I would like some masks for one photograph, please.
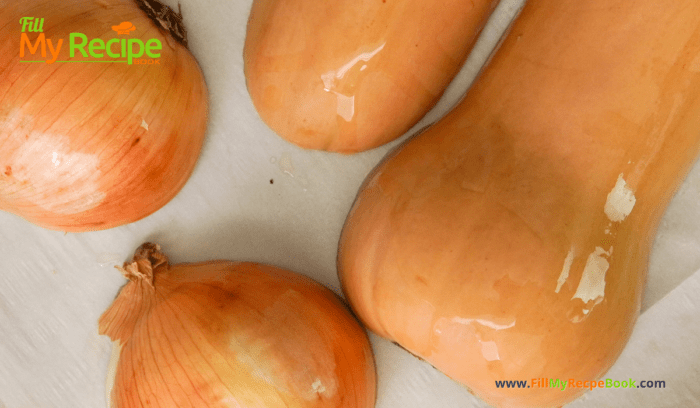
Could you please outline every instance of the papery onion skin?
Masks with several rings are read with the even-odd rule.
[[[179,192],[194,169],[204,138],[207,120],[207,88],[200,68],[190,52],[153,21],[132,0],[0,1],[0,159],[0,210],[9,211],[45,228],[73,232],[107,229],[139,220],[161,208]],[[27,63],[19,60],[41,60],[40,52],[20,58],[21,17],[44,18],[43,35],[54,44],[63,39],[59,60],[68,59],[69,33],[83,33],[88,39],[139,38],[143,40],[158,39],[162,45],[158,64],[149,65],[118,63]],[[111,27],[129,21],[136,29],[128,35],[118,35]],[[34,45],[40,33],[27,32],[28,37]],[[78,52],[73,60],[94,59],[81,57]],[[51,55],[47,45],[47,58]]]
[[[169,265],[156,244],[144,244],[137,251],[133,261],[121,270],[131,280],[122,290],[113,304],[100,319],[100,332],[111,337],[121,348],[110,398],[112,408],[151,407],[299,407],[331,407],[368,408],[374,406],[376,377],[373,357],[367,334],[336,295],[308,278],[276,267],[252,263],[220,261],[191,264]]]

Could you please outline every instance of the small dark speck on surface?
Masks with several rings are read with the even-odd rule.
[[[271,178],[269,182],[271,183],[269,184],[274,184],[274,180],[272,179]]]
[[[9,177],[10,176],[12,175],[12,171],[11,166],[10,167],[9,165],[5,167],[5,169],[4,174]]]

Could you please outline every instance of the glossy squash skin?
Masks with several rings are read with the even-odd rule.
[[[351,0],[329,1],[305,0],[254,0],[250,14],[244,51],[244,67],[249,94],[262,120],[284,139],[305,148],[348,153],[366,150],[386,143],[402,135],[434,105],[465,60],[481,29],[498,0],[450,0],[438,2],[418,0]]]
[[[475,394],[496,407],[558,407],[582,395],[587,389],[568,386],[563,390],[550,388],[550,380],[599,381],[623,350],[639,312],[650,249],[660,217],[697,156],[700,143],[700,3],[694,0],[630,1],[574,0],[532,0],[527,4],[502,45],[463,101],[448,116],[392,153],[368,176],[351,210],[340,239],[338,265],[342,286],[355,312],[371,330],[394,341],[469,388]],[[498,389],[495,380],[527,380],[530,389]]]

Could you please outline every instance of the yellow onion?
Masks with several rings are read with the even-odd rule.
[[[375,404],[375,370],[372,352],[366,333],[335,294],[310,279],[276,267],[252,263],[218,261],[202,263],[170,265],[158,245],[146,243],[137,250],[131,263],[125,264],[121,271],[130,280],[99,321],[100,332],[109,336],[118,346],[112,374],[113,381],[108,398],[113,408],[148,407],[188,407],[287,408],[326,407],[369,408]]]
[[[106,229],[141,219],[165,205],[183,186],[193,170],[203,142],[207,118],[207,91],[203,76],[194,58],[186,48],[186,35],[178,14],[152,0],[32,0],[12,1],[0,0],[0,168],[0,210],[9,211],[45,228],[69,231]],[[86,41],[84,57],[77,48],[70,57],[71,39],[76,45]],[[138,40],[151,47],[138,59]],[[114,58],[98,45],[114,39],[110,51]],[[96,44],[91,55],[89,44]]]

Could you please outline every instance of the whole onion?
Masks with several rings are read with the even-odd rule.
[[[117,343],[108,398],[113,408],[151,407],[322,408],[372,408],[375,402],[375,368],[372,352],[366,333],[337,296],[329,290],[307,278],[279,268],[260,264],[224,261],[171,265],[157,245],[146,243],[137,250],[132,262],[125,264],[121,271],[130,280],[100,320],[100,332],[107,335]]]
[[[183,186],[193,170],[203,142],[207,119],[207,91],[203,76],[194,58],[186,48],[186,34],[179,14],[153,0],[0,0],[0,183],[0,209],[9,211],[45,228],[69,231],[106,229],[141,219],[165,205]]]

